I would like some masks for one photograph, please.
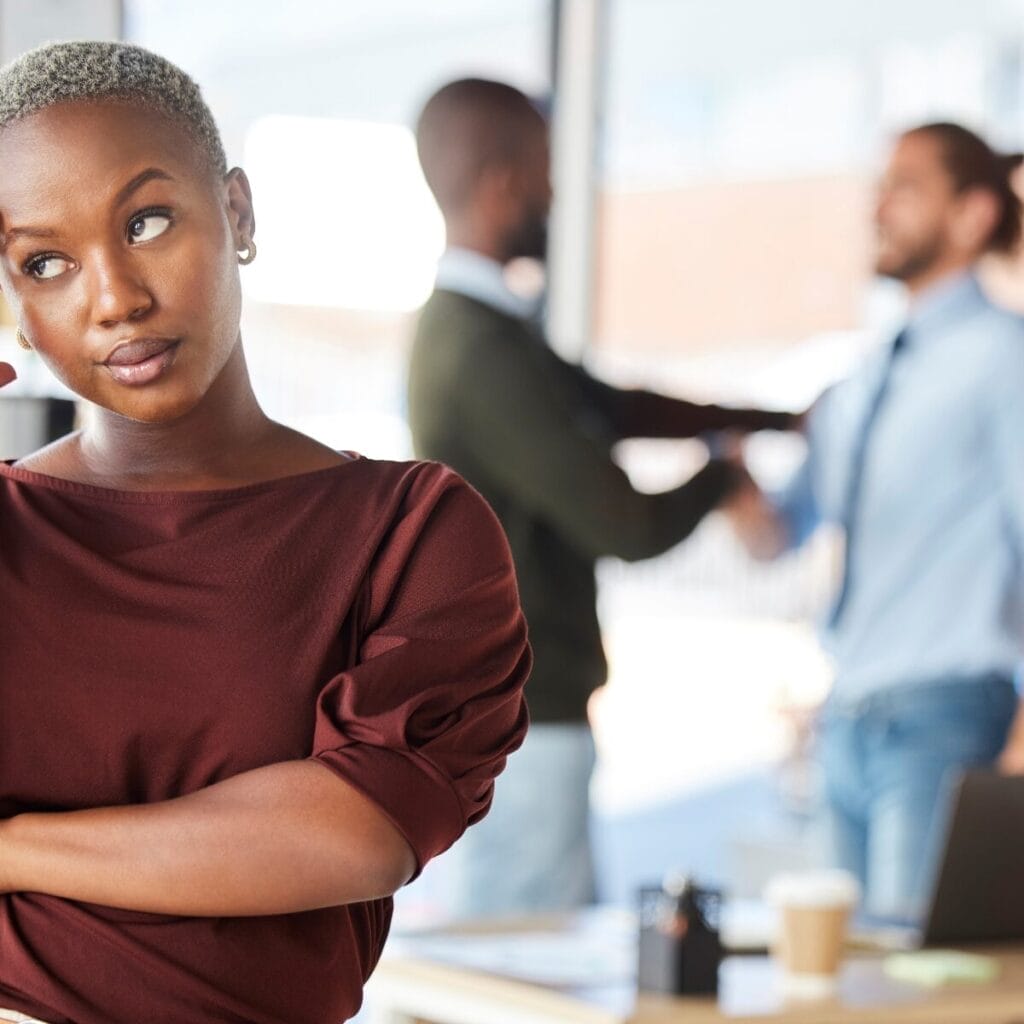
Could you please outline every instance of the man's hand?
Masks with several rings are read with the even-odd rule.
[[[807,437],[809,430],[811,417],[815,409],[816,403],[812,404],[799,413],[794,414],[792,430]]]
[[[9,364],[4,362],[0,362],[0,388],[14,381],[17,375],[13,367]]]
[[[997,766],[999,771],[1005,775],[1024,775],[1024,738],[1014,743],[1006,746],[1000,756]]]
[[[1009,733],[1009,737],[997,762],[997,767],[1000,772],[1007,775],[1024,775],[1024,701],[1018,707],[1017,713]]]
[[[769,560],[778,556],[785,547],[785,532],[777,513],[748,472],[741,462],[736,464],[744,479],[722,504],[721,509],[728,517],[735,532],[752,557],[761,560]]]

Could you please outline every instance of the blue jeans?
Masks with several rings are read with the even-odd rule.
[[[574,908],[594,901],[594,876],[590,838],[589,788],[596,757],[592,733],[586,724],[537,723],[531,726],[523,746],[509,757],[507,768],[497,780],[492,808],[483,820],[469,828],[452,852],[455,880],[454,911],[459,916],[488,916]]]
[[[827,831],[832,863],[854,872],[864,885],[864,908],[871,916],[919,923],[926,912],[945,826],[950,786],[959,770],[992,765],[1003,747],[1018,700],[1011,680],[989,676],[982,678],[887,690],[847,706],[835,701],[826,705],[821,722],[820,747],[825,784]]]

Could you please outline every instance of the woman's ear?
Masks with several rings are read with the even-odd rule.
[[[255,232],[255,221],[250,184],[245,173],[241,168],[235,167],[228,172],[224,179],[226,207],[231,227],[236,251],[245,248],[248,243],[253,241]]]

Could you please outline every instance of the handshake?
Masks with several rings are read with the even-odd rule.
[[[779,513],[749,472],[743,455],[742,436],[733,434],[726,434],[713,439],[709,446],[712,457],[731,466],[735,476],[733,487],[719,506],[719,511],[725,514],[738,538],[752,557],[761,560],[770,560],[780,555],[787,546],[787,532]]]

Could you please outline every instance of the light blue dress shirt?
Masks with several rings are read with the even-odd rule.
[[[999,672],[1011,677],[1020,659],[1024,634],[1024,319],[992,305],[973,276],[960,276],[936,286],[914,306],[899,353],[891,362],[889,346],[873,354],[856,374],[824,395],[811,417],[807,459],[777,503],[794,544],[802,542],[821,521],[842,521],[858,437],[884,373],[890,373],[884,399],[871,428],[861,481],[845,603],[837,622],[826,628],[825,643],[835,661],[837,677],[832,700],[851,703],[884,690]]]
[[[511,290],[505,280],[503,267],[495,260],[475,251],[459,247],[448,247],[439,260],[434,287],[464,295],[517,319],[531,319],[537,314],[538,301],[521,296]]]

